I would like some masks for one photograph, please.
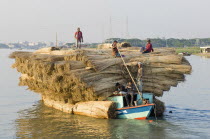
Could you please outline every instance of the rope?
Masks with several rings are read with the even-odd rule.
[[[154,108],[155,120],[157,121],[156,108],[156,104],[154,104]]]
[[[139,93],[141,101],[142,99],[143,101],[143,96],[138,87],[137,86],[137,85],[130,72],[122,56],[120,50],[119,52],[119,48],[118,51],[123,62],[124,66],[125,66],[127,71],[128,71],[130,77],[136,88],[138,93]]]

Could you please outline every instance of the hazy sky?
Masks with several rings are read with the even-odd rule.
[[[58,39],[64,41],[73,42],[74,38],[73,37],[77,27],[80,27],[83,32],[85,42],[99,42],[109,37],[126,37],[126,17],[128,17],[128,29],[130,38],[139,38],[141,39],[157,37],[164,37],[168,38],[172,37],[179,38],[189,38],[210,37],[210,0],[0,0],[0,41],[8,41],[12,42],[17,41],[55,41],[55,33],[58,32]],[[112,19],[112,33],[110,33],[110,16]]]

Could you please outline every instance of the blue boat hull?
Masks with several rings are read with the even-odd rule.
[[[122,119],[144,119],[148,118],[153,108],[154,104],[145,104],[147,105],[143,105],[131,107],[120,108],[116,110],[117,112],[117,118]]]

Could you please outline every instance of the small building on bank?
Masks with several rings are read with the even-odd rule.
[[[201,53],[210,53],[210,46],[205,46],[207,47],[200,47],[201,51]]]

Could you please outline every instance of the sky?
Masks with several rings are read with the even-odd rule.
[[[0,41],[8,42],[27,41],[55,41],[56,32],[57,32],[59,41],[74,42],[74,34],[77,28],[80,27],[83,33],[85,42],[101,42],[106,39],[111,37],[132,38],[146,39],[147,38],[188,38],[210,38],[210,17],[209,19],[210,11],[210,0],[0,0]]]

